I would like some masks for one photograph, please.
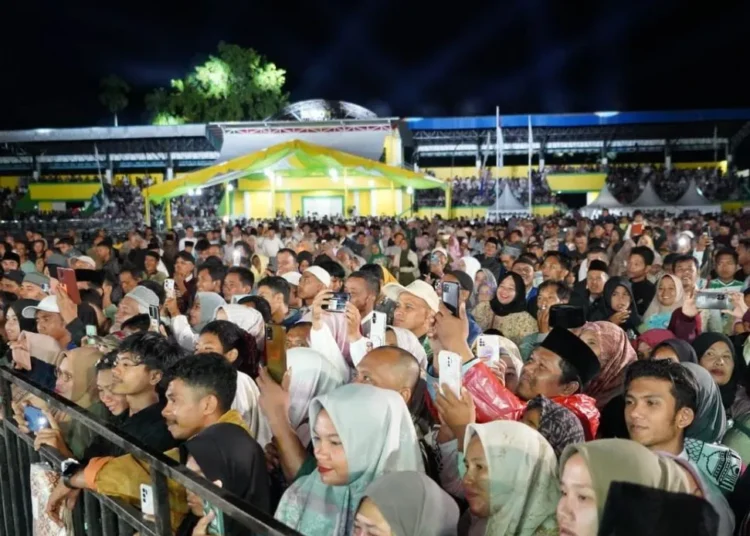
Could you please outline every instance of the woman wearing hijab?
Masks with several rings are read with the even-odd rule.
[[[698,359],[695,350],[687,341],[675,338],[671,338],[656,345],[651,352],[650,359],[669,359],[677,363],[691,363],[698,364]]]
[[[492,328],[497,329],[506,337],[518,345],[527,335],[538,332],[538,325],[536,319],[526,311],[525,285],[521,276],[513,272],[508,272],[500,279],[495,296],[488,304],[479,304],[474,311],[475,319],[483,331]]]
[[[580,421],[572,411],[539,394],[538,396],[529,401],[523,414],[521,421],[539,432],[550,443],[558,459],[569,444],[581,443],[585,441],[585,434]]]
[[[627,333],[629,339],[634,339],[638,335],[637,328],[641,323],[641,319],[636,308],[634,296],[630,282],[625,277],[611,277],[604,286],[604,298],[599,302],[599,306],[591,310],[588,320],[591,322],[596,321],[608,321],[622,328]]]
[[[432,480],[422,473],[405,471],[386,474],[374,481],[367,489],[357,511],[353,536],[389,535],[396,536],[456,536],[459,517],[459,510],[455,501]]]
[[[248,333],[255,339],[257,348],[261,350],[265,347],[265,325],[261,313],[254,309],[238,304],[222,304],[216,311],[214,320],[226,320],[235,324]]]
[[[180,446],[180,461],[189,469],[264,512],[269,513],[268,490],[268,478],[264,453],[256,441],[252,439],[242,427],[230,423],[218,423],[210,426]],[[187,490],[187,503],[190,511],[178,528],[176,536],[190,536],[194,534],[204,534],[202,530],[209,520],[204,517],[203,500],[197,495]],[[224,516],[224,536],[239,536],[248,534],[248,529],[232,520],[229,516]]]
[[[191,308],[186,316],[180,314],[178,307],[177,302],[173,300],[168,300],[166,304],[169,312],[172,317],[172,329],[175,337],[180,346],[189,351],[193,351],[197,342],[199,335],[204,326],[214,319],[217,311],[220,306],[227,303],[222,296],[213,292],[197,292]]]
[[[380,246],[377,242],[373,242],[369,247],[370,254],[367,259],[367,264],[377,264],[383,267],[387,267],[389,263],[388,261],[388,257],[382,254]]]
[[[470,424],[467,428],[464,441],[465,449],[464,456],[466,471],[463,480],[464,495],[469,503],[469,511],[460,519],[458,532],[459,536],[488,536],[501,535],[532,536],[550,536],[558,534],[554,513],[559,496],[557,474],[557,459],[552,448],[540,433],[521,423],[510,421],[495,421],[487,424]]]
[[[625,368],[631,363],[637,360],[636,353],[626,336],[624,331],[611,322],[599,321],[585,323],[579,337],[593,350],[600,362],[600,371],[587,386],[584,393],[596,399],[597,407],[602,408],[611,400],[622,393],[622,389]]]
[[[693,421],[685,432],[685,437],[696,439],[708,443],[714,443],[721,442],[724,437],[727,427],[727,420],[719,389],[709,372],[698,364],[691,362],[684,362],[681,364],[692,373],[698,387],[697,398],[697,409]]]
[[[721,393],[723,404],[729,418],[733,417],[731,409],[734,403],[739,381],[744,372],[745,366],[744,360],[735,360],[734,347],[729,338],[722,334],[713,332],[707,332],[700,335],[693,341],[692,345],[698,357],[698,363],[709,372],[718,386]]]
[[[267,256],[255,253],[251,258],[251,265],[250,269],[254,277],[256,282],[258,282],[266,276],[266,271],[269,264],[269,259]]]
[[[557,506],[556,515],[560,533],[579,536],[593,536],[597,533],[612,482],[626,482],[670,492],[692,493],[700,487],[693,477],[674,460],[657,454],[634,441],[619,439],[603,439],[586,443],[571,445],[566,448],[560,460],[560,486],[562,495]]]
[[[284,494],[275,514],[276,518],[301,533],[337,536],[348,536],[353,529],[355,514],[367,487],[377,478],[386,472],[409,471],[424,471],[419,447],[409,411],[398,393],[362,384],[348,384],[313,400],[310,406],[309,422],[313,424],[313,443],[317,467],[312,473],[297,479]]]
[[[654,329],[666,329],[669,325],[673,311],[683,306],[684,298],[684,292],[681,281],[675,276],[671,274],[665,274],[660,277],[656,284],[656,293],[654,297],[643,315],[643,322],[639,328],[639,331],[644,332]]]
[[[649,359],[655,347],[667,340],[675,338],[674,334],[670,331],[666,329],[649,329],[637,337],[634,342],[634,346],[639,360],[645,359]]]
[[[268,424],[261,411],[258,400],[260,392],[254,380],[253,373],[257,378],[257,372],[260,362],[259,353],[253,337],[238,326],[225,320],[217,320],[207,324],[202,330],[194,351],[199,354],[216,353],[223,355],[228,362],[237,370],[237,390],[231,409],[237,410],[255,438],[263,446],[269,442],[272,438]]]

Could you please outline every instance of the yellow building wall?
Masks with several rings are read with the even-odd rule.
[[[37,207],[39,212],[52,212],[54,208],[54,203],[52,202],[38,202]]]
[[[51,183],[37,183],[29,185],[29,194],[31,200],[56,201],[90,200],[101,188],[101,185],[97,182],[93,183],[61,183],[57,184]]]
[[[4,176],[0,178],[0,188],[16,189],[20,183],[20,177],[16,176]]]

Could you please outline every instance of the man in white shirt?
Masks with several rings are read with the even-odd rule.
[[[194,229],[192,225],[188,225],[185,229],[186,233],[185,237],[181,238],[179,242],[179,251],[183,251],[185,248],[185,242],[188,241],[195,243],[197,239],[194,234]]]
[[[278,237],[274,228],[270,227],[266,232],[264,237],[259,238],[257,241],[258,247],[258,251],[270,259],[275,258],[279,251],[279,250],[284,248],[284,244]]]

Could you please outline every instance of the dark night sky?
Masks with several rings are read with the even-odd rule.
[[[672,0],[632,0],[591,2],[538,0],[452,1],[359,0],[306,2],[215,0],[175,4],[159,0],[119,2],[20,0],[4,6],[0,25],[0,47],[5,76],[0,78],[0,128],[63,127],[106,123],[106,114],[97,99],[99,78],[112,72],[125,78],[136,91],[124,119],[129,124],[144,122],[142,97],[147,91],[185,73],[199,59],[214,51],[220,39],[255,48],[288,71],[287,85],[292,101],[319,97],[346,100],[370,107],[381,115],[415,116],[493,114],[497,104],[503,113],[552,113],[604,110],[672,109],[750,106],[746,77],[750,3],[692,2]]]

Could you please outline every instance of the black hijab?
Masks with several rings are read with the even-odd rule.
[[[512,278],[516,291],[514,299],[508,304],[502,304],[497,297],[497,292],[490,302],[491,307],[495,315],[503,317],[513,313],[522,312],[526,310],[526,292],[525,285],[521,276],[513,272],[508,272],[501,277],[498,281],[498,289],[503,281],[508,278]]]
[[[721,342],[725,343],[731,354],[734,366],[732,374],[729,381],[724,385],[719,387],[724,408],[727,412],[734,402],[740,378],[742,378],[744,373],[745,365],[744,359],[737,359],[734,346],[731,340],[726,336],[720,333],[712,332],[704,332],[694,339],[692,345],[697,355],[699,364],[702,357],[711,346],[717,342]]]
[[[229,423],[217,423],[206,428],[201,432],[180,446],[180,462],[185,464],[189,455],[193,457],[208,481],[212,482],[218,480],[222,481],[222,488],[266,513],[270,513],[269,496],[269,481],[263,449],[250,435],[246,430],[237,425]],[[230,536],[238,536],[248,533],[248,529],[225,515],[225,535]],[[190,512],[177,531],[177,536],[190,536],[199,519]]]
[[[698,358],[695,349],[688,342],[681,339],[672,338],[664,341],[653,348],[651,355],[652,357],[658,349],[664,347],[670,347],[677,355],[680,363],[686,363],[686,362],[698,364]]]
[[[613,294],[617,287],[622,287],[628,292],[631,301],[629,309],[630,315],[624,324],[620,326],[625,330],[630,329],[637,332],[637,327],[643,322],[637,310],[635,298],[630,281],[622,277],[617,276],[609,279],[605,285],[603,293],[604,297],[599,303],[597,309],[593,311],[591,316],[590,321],[607,320],[616,313],[611,304],[611,299]]]

